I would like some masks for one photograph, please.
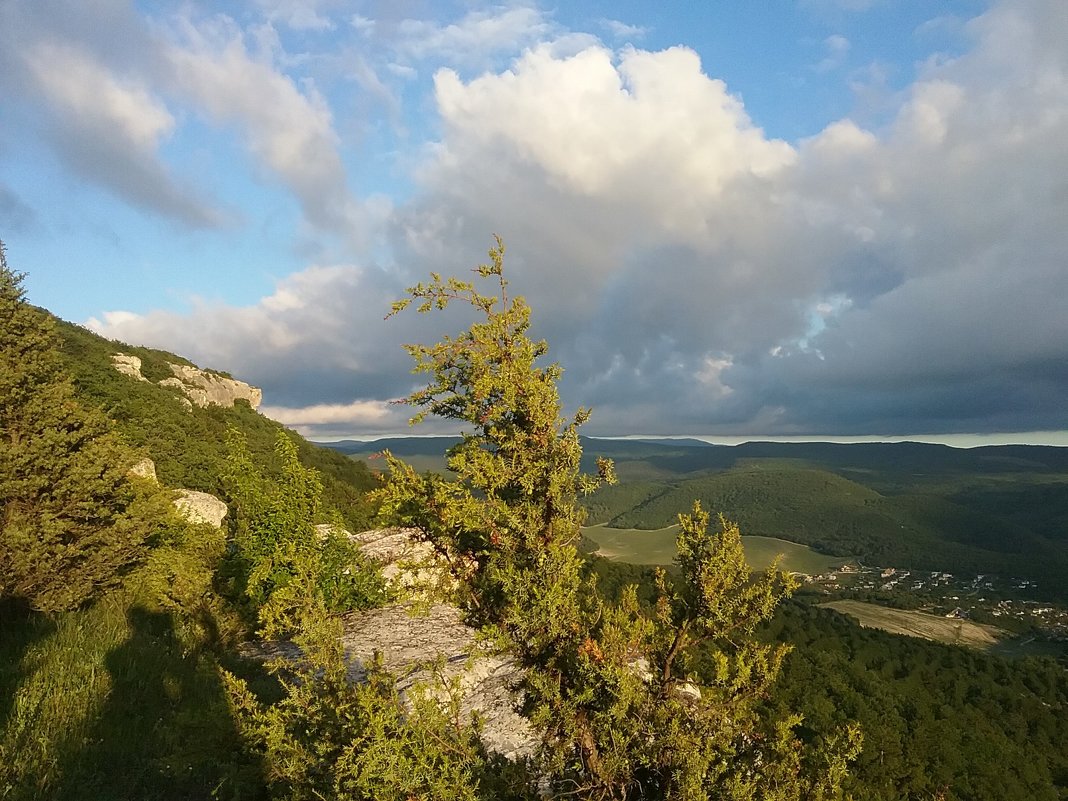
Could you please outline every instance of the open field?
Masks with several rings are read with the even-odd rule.
[[[584,527],[583,534],[598,543],[598,554],[610,559],[637,564],[669,564],[675,556],[675,540],[678,530],[677,525],[655,530],[609,528],[603,525]],[[779,566],[786,571],[815,574],[830,570],[850,561],[849,557],[821,555],[806,546],[776,538],[743,535],[742,539],[748,561],[754,569],[763,570],[779,555],[784,556]]]
[[[989,651],[1002,641],[1011,637],[1010,633],[994,626],[907,610],[892,609],[873,604],[850,600],[841,600],[820,605],[855,618],[864,627],[876,628],[892,633],[922,638],[950,644],[956,644]]]

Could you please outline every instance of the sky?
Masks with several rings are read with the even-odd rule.
[[[392,0],[249,0],[245,1],[5,0],[0,5],[0,236],[34,303],[116,340],[166,349],[264,388],[264,412],[316,439],[442,432],[441,427],[407,428],[408,408],[391,402],[419,386],[402,342],[432,343],[465,327],[462,314],[385,316],[392,301],[431,272],[468,277],[500,234],[511,288],[533,306],[534,330],[565,370],[560,392],[567,408],[593,407],[586,434],[733,437],[926,437],[955,442],[1030,441],[1068,443],[1068,6],[1063,0],[726,0],[714,3],[585,0],[565,3]]]

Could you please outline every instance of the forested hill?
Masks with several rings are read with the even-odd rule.
[[[1045,598],[1068,598],[1068,448],[1029,446],[995,446],[964,449],[925,443],[846,444],[753,442],[735,446],[706,445],[693,442],[583,439],[583,464],[590,471],[599,456],[614,458],[620,482],[583,500],[591,523],[619,529],[659,529],[670,525],[698,499],[708,509],[721,512],[740,524],[744,534],[781,538],[813,547],[824,553],[858,558],[867,564],[975,574],[986,573],[1037,581]],[[330,446],[358,457],[388,448],[422,469],[443,469],[443,451],[457,440],[437,437],[384,440],[367,443],[334,443]]]
[[[157,475],[163,484],[208,492],[225,498],[222,476],[227,452],[224,433],[232,425],[246,437],[254,460],[263,466],[274,460],[274,442],[282,426],[253,410],[248,403],[238,400],[231,408],[212,405],[201,407],[185,402],[181,392],[158,382],[175,376],[169,364],[195,366],[187,359],[171,353],[107,340],[77,325],[53,318],[67,372],[72,376],[81,402],[101,409],[110,417],[125,440],[155,461]],[[339,512],[349,528],[358,530],[370,524],[370,511],[363,496],[376,482],[364,463],[307,441],[292,431],[288,434],[297,442],[300,462],[321,472],[326,504]],[[118,352],[140,358],[144,382],[116,371],[111,357]]]

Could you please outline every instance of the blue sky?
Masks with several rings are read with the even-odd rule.
[[[116,339],[166,348],[263,386],[267,413],[315,437],[369,436],[405,431],[404,415],[388,402],[412,389],[402,341],[438,339],[457,319],[382,321],[390,300],[431,271],[459,274],[482,260],[495,232],[505,237],[511,280],[534,306],[537,329],[564,367],[566,403],[595,407],[590,433],[719,436],[884,436],[975,435],[1062,442],[1068,425],[1068,264],[1068,7],[1060,0],[799,0],[793,3],[519,3],[260,0],[238,3],[11,0],[0,6],[0,234],[35,303]]]

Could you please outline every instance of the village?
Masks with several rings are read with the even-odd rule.
[[[910,570],[892,567],[873,567],[850,562],[831,572],[817,575],[801,575],[806,590],[842,599],[858,599],[955,618],[994,624],[1020,633],[1029,632],[1035,636],[1057,642],[1068,642],[1068,606],[1040,600],[1040,588],[1034,581],[984,574],[961,576],[946,572]]]

